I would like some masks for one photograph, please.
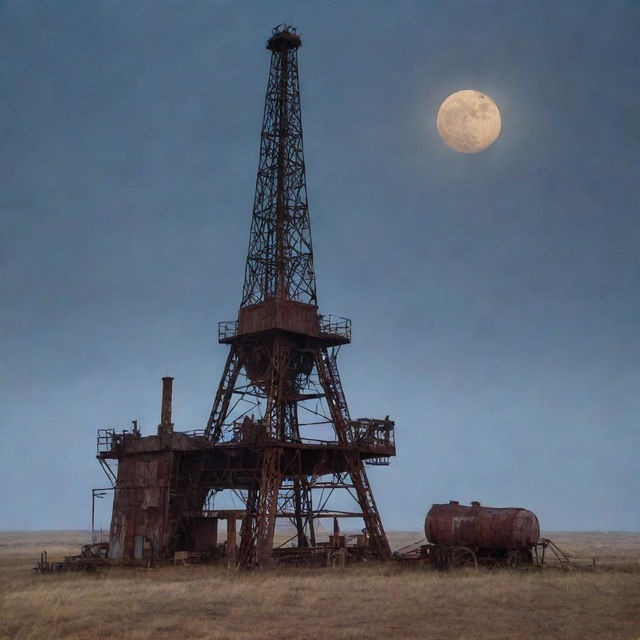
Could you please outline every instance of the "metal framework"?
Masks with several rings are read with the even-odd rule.
[[[254,443],[256,466],[246,488],[246,516],[243,520],[238,563],[243,566],[267,564],[272,549],[275,519],[287,510],[292,511],[298,547],[315,543],[314,519],[326,508],[327,497],[339,488],[349,491],[355,500],[369,537],[371,554],[382,559],[390,559],[390,551],[364,466],[364,460],[383,465],[393,453],[393,423],[389,420],[372,421],[351,419],[337,368],[336,357],[340,345],[350,342],[350,321],[318,315],[309,214],[307,203],[297,52],[302,42],[293,27],[282,25],[275,28],[267,44],[271,60],[262,127],[259,165],[241,307],[237,321],[220,323],[219,342],[230,344],[230,351],[205,432],[212,445]]]
[[[271,61],[261,134],[260,157],[257,178],[250,238],[241,306],[264,302],[271,298],[283,298],[316,305],[316,293],[309,217],[307,201],[297,57],[297,49],[302,43],[292,27],[276,28],[266,47],[271,51]]]
[[[287,521],[296,533],[281,545],[293,543],[302,556],[320,555],[323,549],[316,526],[319,518],[362,518],[366,532],[358,543],[359,555],[387,560],[392,557],[364,464],[385,465],[395,453],[394,424],[390,419],[351,418],[338,370],[336,357],[341,346],[351,341],[351,322],[345,318],[322,315],[318,312],[305,176],[297,54],[302,41],[292,26],[276,26],[267,44],[271,59],[261,134],[260,156],[242,298],[237,319],[220,323],[218,341],[229,346],[229,352],[205,430],[197,432],[174,432],[171,420],[172,378],[163,378],[163,403],[157,435],[142,437],[135,423],[133,432],[99,431],[98,458],[108,471],[108,460],[118,460],[112,519],[109,553],[111,560],[158,563],[183,553],[200,552],[218,557],[217,519],[226,519],[228,536],[224,552],[229,565],[242,567],[265,566],[280,549],[273,549],[276,520]],[[240,508],[213,509],[218,494],[225,490],[240,500]],[[236,520],[240,518],[240,545],[236,547]],[[339,544],[339,530],[335,519],[333,545]]]

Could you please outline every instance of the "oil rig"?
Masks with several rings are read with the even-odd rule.
[[[271,56],[261,135],[259,163],[242,297],[237,319],[219,323],[218,341],[230,349],[208,421],[201,431],[176,432],[171,417],[172,377],[163,378],[161,418],[156,434],[143,436],[135,423],[133,430],[99,429],[97,457],[111,480],[114,493],[108,557],[116,562],[157,564],[190,555],[219,560],[238,568],[265,567],[276,559],[287,558],[298,562],[325,556],[332,549],[346,549],[337,519],[356,518],[364,525],[349,555],[388,561],[392,555],[364,465],[386,465],[395,454],[394,423],[391,419],[351,418],[337,367],[337,351],[351,341],[351,320],[320,314],[318,309],[306,185],[297,54],[302,42],[294,27],[279,25],[265,45]],[[328,541],[319,541],[318,523],[323,518],[333,519],[333,532]],[[287,523],[292,536],[274,545],[275,521]],[[225,492],[236,497],[241,508],[216,508],[219,496]],[[219,521],[226,521],[226,541],[218,544]]]

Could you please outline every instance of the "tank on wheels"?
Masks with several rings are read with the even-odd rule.
[[[447,504],[436,504],[428,511],[425,521],[425,534],[429,543],[427,547],[428,557],[437,568],[444,569],[450,567],[475,567],[479,565],[516,567],[533,565],[536,546],[540,539],[540,531],[538,519],[533,512],[520,508],[497,508],[481,506],[479,502],[472,502],[470,506],[461,505],[456,501],[451,501]]]

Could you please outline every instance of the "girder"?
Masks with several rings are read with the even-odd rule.
[[[371,554],[382,559],[390,559],[389,547],[363,461],[394,455],[391,421],[352,421],[336,364],[337,345],[350,341],[350,321],[333,321],[318,314],[310,223],[307,200],[297,52],[302,42],[292,27],[277,27],[267,44],[271,58],[261,133],[260,154],[242,299],[237,322],[222,323],[219,341],[232,345],[203,437],[210,447],[239,447],[228,468],[200,468],[201,483],[217,488],[232,487],[242,491],[246,509],[242,522],[238,564],[242,566],[264,566],[270,559],[276,517],[288,514],[295,529],[298,546],[315,545],[314,518],[328,511],[328,503],[337,489],[351,494],[369,535]],[[323,438],[310,439],[307,434],[314,428]],[[300,420],[301,410],[313,419],[305,423]],[[216,456],[209,456],[209,464],[215,464]],[[304,450],[305,445],[313,448],[313,453]]]

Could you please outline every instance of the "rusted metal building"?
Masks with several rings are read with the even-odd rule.
[[[245,567],[267,565],[272,560],[276,519],[287,520],[296,532],[290,541],[299,557],[323,548],[316,535],[317,518],[360,518],[366,534],[359,538],[359,554],[386,560],[392,557],[364,464],[386,465],[395,453],[394,424],[389,418],[351,418],[337,367],[337,351],[351,340],[351,321],[345,318],[321,315],[318,310],[303,152],[297,53],[302,41],[293,27],[277,26],[267,43],[271,58],[261,138],[260,157],[243,291],[237,319],[219,324],[219,341],[230,349],[208,422],[202,431],[176,433],[171,422],[171,378],[164,378],[161,421],[156,435],[143,437],[136,428],[131,432],[99,431],[97,456],[115,483],[110,552],[113,560],[159,562],[174,557],[176,552],[225,557],[229,564]],[[243,501],[240,510],[205,508],[222,491],[231,491]],[[332,501],[340,492],[352,498],[352,508],[334,508]],[[223,549],[218,543],[218,520],[226,520],[227,540]],[[340,545],[343,538],[336,529],[329,544]],[[240,539],[236,546],[236,521],[240,522]],[[117,460],[117,472],[110,469]]]
[[[109,557],[115,560],[160,562],[185,543],[179,538],[183,507],[182,501],[187,492],[195,461],[201,451],[201,442],[188,433],[174,432],[171,420],[171,399],[173,378],[165,377],[163,383],[161,421],[158,427],[157,434],[143,437],[138,430],[119,432],[107,429],[98,431],[98,457],[107,471],[112,474],[109,461],[117,461],[117,470],[112,478],[115,488],[110,534]]]

